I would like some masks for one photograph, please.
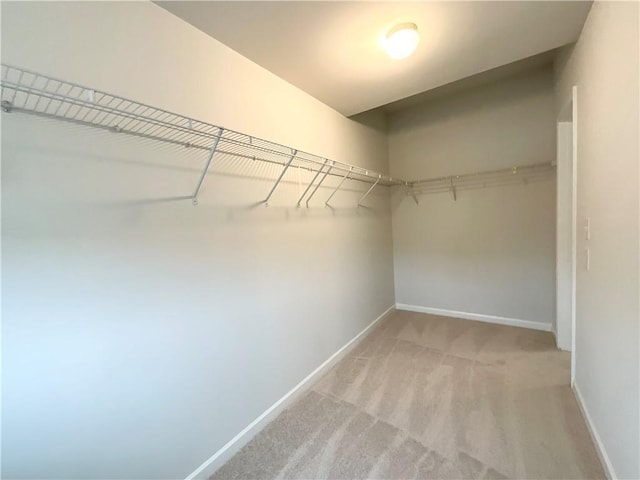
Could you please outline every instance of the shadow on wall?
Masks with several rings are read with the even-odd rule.
[[[150,206],[163,203],[184,203],[203,212],[231,221],[245,221],[310,220],[331,217],[375,217],[388,214],[387,187],[378,186],[369,195],[365,205],[358,206],[357,202],[371,185],[357,180],[345,182],[332,200],[333,206],[324,204],[342,178],[342,174],[328,175],[307,206],[306,202],[314,189],[305,190],[316,174],[314,170],[293,166],[285,174],[269,206],[265,206],[264,199],[283,169],[282,165],[222,153],[215,155],[201,190],[197,207],[191,205],[192,195],[207,158],[207,152],[200,149],[179,147],[147,139],[118,134],[43,118],[15,114],[3,118],[6,126],[21,132],[25,122],[36,122],[42,134],[37,139],[8,135],[4,138],[3,153],[10,156],[13,148],[18,147],[24,162],[38,162],[37,169],[57,182],[60,195],[54,195],[46,201],[57,203],[60,198],[84,208],[113,209]],[[34,173],[19,173],[17,165],[5,161],[3,185],[17,196],[27,193],[18,184]],[[168,192],[168,195],[157,195],[158,191]],[[306,190],[303,200],[296,206]]]

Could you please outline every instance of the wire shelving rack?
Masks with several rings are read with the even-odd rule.
[[[549,162],[519,166],[459,175],[452,175],[408,182],[407,194],[413,197],[415,202],[418,203],[417,195],[447,192],[452,194],[454,201],[457,200],[457,191],[464,190],[511,185],[518,183],[530,183],[547,179],[555,173],[555,164]]]
[[[326,205],[347,179],[372,184],[357,204],[361,205],[376,185],[387,186],[400,185],[408,183],[365,168],[325,158],[273,142],[191,118],[109,93],[6,64],[1,65],[1,107],[4,112],[22,112],[83,125],[208,152],[206,161],[192,196],[193,203],[197,204],[200,191],[216,154],[223,154],[282,166],[282,170],[263,203],[267,204],[289,168],[300,167],[317,173],[297,203],[299,207],[306,197],[306,205],[329,175],[342,178],[326,201]]]
[[[297,207],[304,202],[306,206],[329,175],[340,178],[325,202],[326,206],[347,180],[363,182],[371,185],[357,203],[360,207],[376,186],[403,186],[418,205],[418,195],[433,193],[450,192],[457,201],[457,190],[505,185],[521,181],[527,183],[546,178],[556,168],[552,162],[413,181],[406,181],[354,165],[321,157],[273,142],[188,117],[109,93],[6,64],[1,64],[0,103],[3,112],[21,112],[60,120],[142,138],[154,140],[207,152],[205,164],[191,197],[194,204],[198,204],[198,197],[216,154],[280,165],[282,169],[263,202],[267,205],[289,168],[303,168],[316,173],[298,200]]]

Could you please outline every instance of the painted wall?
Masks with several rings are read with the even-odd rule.
[[[525,320],[541,328],[549,328],[555,316],[555,183],[551,174],[545,181],[457,192],[457,201],[447,192],[420,196],[418,206],[400,192],[393,196],[393,230],[396,301],[401,304]],[[553,161],[555,157],[555,122],[552,72],[548,66],[437,99],[389,116],[389,155],[392,175],[412,179],[429,178]]]
[[[383,188],[375,189],[365,208],[354,208],[366,186],[352,182],[334,197],[335,209],[321,208],[335,179],[319,190],[310,209],[293,207],[311,173],[292,170],[267,207],[254,205],[266,196],[280,168],[217,158],[195,208],[185,196],[192,194],[206,154],[15,113],[2,116],[2,449],[2,478],[184,478],[394,302],[389,196]],[[328,157],[380,170],[387,170],[386,137],[371,117],[365,125],[349,120],[151,3],[15,3],[2,3],[2,61],[91,86]]]
[[[572,84],[578,86],[577,249],[575,384],[605,452],[606,460],[614,477],[630,479],[640,478],[639,413],[640,409],[639,332],[639,155],[638,134],[639,130],[639,6],[637,2],[595,2],[575,47],[564,52],[556,66],[557,105],[559,109],[570,100]],[[591,219],[591,239],[587,241],[584,229],[587,217]],[[590,270],[586,269],[586,248],[590,249]]]

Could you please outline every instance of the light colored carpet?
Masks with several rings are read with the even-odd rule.
[[[570,355],[556,349],[551,333],[408,312],[398,311],[382,323],[362,342],[288,409],[279,416],[213,475],[212,479],[482,479],[567,479],[606,478],[570,387]]]

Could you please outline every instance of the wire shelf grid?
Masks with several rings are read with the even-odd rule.
[[[357,180],[371,185],[358,204],[359,206],[376,185],[389,186],[401,185],[407,188],[407,193],[418,203],[416,195],[450,191],[456,200],[456,190],[509,184],[518,181],[536,181],[545,178],[556,167],[551,163],[539,164],[489,171],[412,181],[401,180],[357,166],[325,158],[288,147],[277,143],[201,121],[105,92],[10,65],[2,64],[0,101],[3,112],[17,111],[103,129],[111,131],[209,152],[200,180],[192,197],[195,203],[211,162],[215,154],[276,164],[284,167],[264,203],[268,201],[289,167],[306,169],[316,174],[304,193],[310,192],[307,203],[327,176],[339,177],[340,181],[325,203],[329,202],[345,180]],[[297,201],[300,206],[305,194]]]
[[[457,190],[463,190],[510,185],[518,183],[531,183],[547,179],[555,173],[555,165],[551,162],[534,164],[473,173],[469,174],[453,175],[408,182],[410,187],[406,194],[412,196],[432,193],[451,192],[455,201]]]
[[[1,105],[4,112],[16,111],[47,117],[172,144],[209,151],[216,145],[216,153],[229,155],[286,166],[305,168],[311,171],[322,171],[328,175],[342,177],[349,171],[349,179],[374,184],[389,186],[407,183],[361,167],[325,158],[288,147],[280,144],[184,116],[122,97],[6,64],[2,64],[1,85]]]

